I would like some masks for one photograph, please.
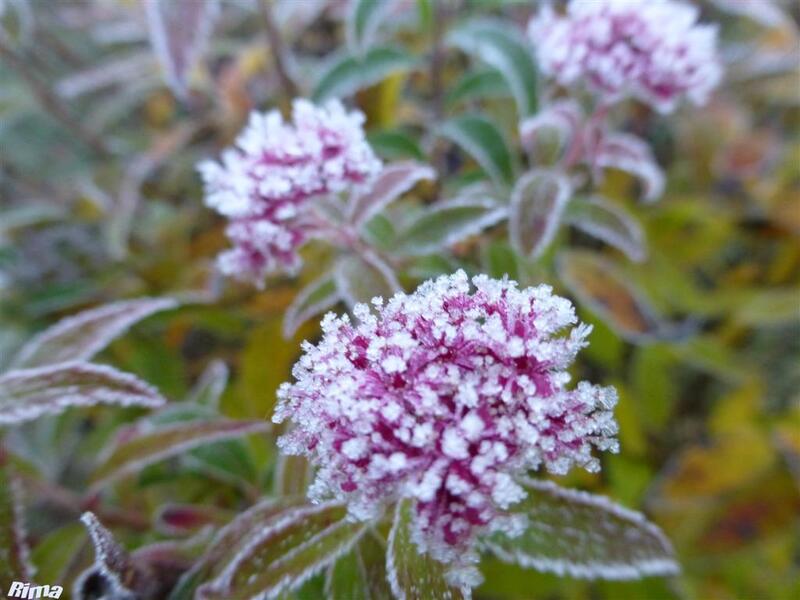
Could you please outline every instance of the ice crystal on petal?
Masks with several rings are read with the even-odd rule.
[[[548,5],[529,23],[528,34],[536,49],[539,64],[544,73],[566,86],[585,81],[608,100],[614,101],[626,96],[633,96],[648,103],[661,112],[671,112],[683,96],[698,105],[705,104],[710,93],[721,81],[722,69],[716,47],[716,26],[697,24],[698,9],[694,6],[673,0],[571,0],[565,16],[559,16]]]
[[[382,167],[365,139],[363,128],[364,115],[357,111],[348,112],[339,101],[331,101],[320,108],[303,99],[294,100],[291,122],[286,122],[278,111],[251,114],[249,122],[237,139],[235,146],[223,152],[220,162],[204,161],[198,167],[205,184],[207,206],[231,220],[226,232],[234,247],[219,256],[218,265],[223,273],[261,285],[266,275],[274,271],[295,272],[302,264],[296,250],[314,233],[314,222],[308,215],[309,199],[341,191],[370,180]]]
[[[424,283],[411,295],[399,293],[371,313],[364,304],[357,308],[358,324],[329,313],[323,320],[323,337],[317,345],[305,343],[303,355],[294,368],[294,383],[281,386],[274,422],[292,421],[295,427],[278,441],[284,453],[306,455],[318,469],[309,493],[313,502],[333,498],[347,502],[351,517],[362,520],[380,515],[386,506],[402,497],[416,500],[413,536],[422,549],[451,567],[451,577],[465,585],[475,581],[475,536],[519,525],[505,512],[526,495],[514,478],[540,466],[561,474],[575,464],[595,471],[598,465],[591,449],[616,450],[615,390],[581,382],[567,390],[568,369],[591,329],[578,323],[572,305],[545,285],[520,290],[513,281],[477,276],[470,281],[463,271]]]

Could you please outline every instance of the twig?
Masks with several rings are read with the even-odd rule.
[[[266,30],[268,41],[273,57],[275,67],[285,93],[290,99],[298,95],[298,87],[290,75],[286,65],[285,56],[285,47],[283,39],[272,12],[272,0],[260,0],[259,5]]]
[[[82,127],[79,120],[74,116],[72,112],[50,88],[28,69],[24,59],[0,40],[0,59],[4,60],[27,84],[42,107],[55,119],[96,153],[102,156],[108,156],[112,153],[103,140],[91,132]]]

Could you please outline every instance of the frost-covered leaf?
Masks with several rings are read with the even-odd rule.
[[[373,181],[368,188],[354,193],[350,200],[348,208],[348,216],[351,222],[358,228],[383,210],[386,206],[411,189],[421,180],[432,180],[436,178],[436,174],[431,166],[411,161],[405,161],[386,165],[381,172]]]
[[[432,253],[462,241],[498,223],[507,216],[507,208],[489,196],[475,194],[456,198],[436,203],[417,216],[398,236],[394,250],[403,256],[421,256]]]
[[[184,99],[188,93],[187,79],[192,69],[198,61],[208,42],[219,7],[218,0],[143,0],[151,44],[164,71],[167,82],[177,97]]]
[[[31,339],[20,351],[16,357],[12,366],[16,368],[25,368],[70,361],[88,360],[137,322],[157,312],[174,308],[179,305],[176,300],[169,298],[144,298],[103,305],[64,319]]]
[[[388,299],[401,289],[400,285],[391,267],[376,255],[372,254],[342,256],[334,268],[334,277],[339,294],[351,308],[358,303],[368,303],[376,296]]]
[[[571,194],[571,186],[569,180],[562,174],[551,170],[538,169],[529,172],[519,179],[512,192],[509,213],[509,227],[510,241],[517,252],[526,257],[533,258],[540,256],[552,241],[557,231]]]
[[[276,496],[301,497],[305,495],[312,478],[312,469],[306,457],[281,454],[278,458],[276,463],[274,479],[274,490]]]
[[[363,52],[371,45],[380,26],[383,22],[395,3],[395,0],[350,0],[350,10],[347,20],[347,36],[348,42],[353,52]]]
[[[776,0],[709,0],[719,9],[734,15],[748,18],[766,27],[780,27],[791,22],[790,18],[781,8]]]
[[[154,388],[134,376],[104,365],[71,362],[28,369],[15,369],[0,375],[0,425],[15,424],[35,419],[43,415],[59,414],[68,408],[78,406],[93,406],[99,404],[109,404],[155,408],[163,405],[166,401]]]
[[[205,599],[217,598],[248,597],[274,598],[287,591],[295,589],[311,577],[331,564],[352,547],[363,533],[367,525],[363,523],[354,523],[346,519],[346,508],[339,504],[324,504],[313,506],[307,506],[285,511],[253,531],[236,545],[222,562],[224,566],[217,577],[199,590],[199,597]]]
[[[636,579],[647,576],[676,574],[679,570],[672,547],[658,527],[647,521],[643,515],[613,503],[604,497],[562,488],[550,482],[529,480],[524,482],[528,497],[513,508],[528,517],[528,527],[516,538],[498,532],[485,540],[485,545],[503,560],[528,568],[574,577],[594,579]]]
[[[367,139],[370,145],[377,154],[381,157],[388,160],[395,160],[412,159],[421,161],[424,160],[424,153],[415,139],[401,130],[384,130],[382,131],[370,131],[367,135]]]
[[[509,186],[513,181],[515,168],[513,159],[504,137],[493,122],[482,116],[472,114],[459,116],[451,119],[442,124],[438,131],[440,135],[449,139],[466,151],[496,183],[502,186]]]
[[[139,590],[147,584],[135,569],[129,555],[116,541],[111,533],[104,527],[93,513],[87,512],[82,515],[81,520],[88,530],[95,552],[95,563],[75,580],[72,596],[78,600],[94,598],[113,598],[117,600],[135,600],[139,597],[133,590]]]
[[[210,407],[215,409],[218,407],[220,399],[227,385],[229,376],[229,370],[226,364],[220,360],[213,360],[206,368],[191,391],[185,402],[189,406],[197,405]]]
[[[475,19],[459,26],[452,31],[448,38],[449,42],[493,67],[504,77],[515,98],[521,118],[535,114],[538,105],[537,88],[537,69],[527,45],[515,28],[501,22],[487,19]]]
[[[95,490],[118,478],[137,471],[148,465],[172,456],[180,455],[200,446],[256,433],[262,433],[269,430],[269,423],[257,421],[217,420],[215,421],[197,421],[167,426],[124,436],[120,442],[110,447],[104,454],[91,479],[92,486]]]
[[[586,233],[617,248],[623,252],[633,261],[641,262],[646,258],[647,252],[644,239],[644,232],[636,219],[619,206],[600,196],[576,197],[570,203],[564,218],[568,223]]]
[[[452,588],[447,582],[445,577],[444,566],[419,549],[412,539],[411,530],[411,522],[413,507],[411,501],[403,500],[398,503],[391,531],[389,535],[386,556],[386,568],[388,581],[395,598],[399,600],[432,600],[459,599],[464,597],[460,590]]]
[[[594,312],[616,331],[622,337],[636,343],[644,343],[659,339],[683,339],[695,329],[692,323],[671,324],[662,318],[638,289],[630,282],[626,278],[612,262],[594,253],[583,251],[565,251],[558,256],[557,265],[560,278],[581,303]]]
[[[393,597],[386,574],[386,552],[385,541],[378,538],[376,534],[371,531],[367,531],[353,548],[351,552],[343,556],[333,565],[329,568],[326,576],[325,591],[326,597],[332,600],[380,600]]]
[[[486,69],[467,73],[447,92],[446,103],[451,106],[463,102],[509,96],[510,92],[506,81],[500,73],[493,69]]]
[[[520,140],[534,162],[538,162],[554,154],[556,158],[560,157],[573,141],[578,132],[584,117],[583,112],[579,104],[573,100],[568,99],[558,101],[546,107],[536,114],[520,122]],[[551,152],[550,146],[555,146]]]
[[[643,187],[642,199],[649,202],[657,201],[664,191],[665,177],[650,148],[644,140],[630,134],[605,132],[602,136],[591,159],[595,168],[611,168],[624,171],[639,179]]]
[[[341,298],[334,278],[327,273],[307,285],[299,292],[286,311],[283,323],[283,337],[289,339],[293,336],[304,322],[334,306]]]
[[[22,487],[13,470],[9,458],[0,445],[0,589],[4,592],[9,590],[11,583],[15,581],[30,581],[33,576],[33,568],[30,562],[22,502]]]
[[[408,70],[413,67],[416,62],[413,56],[401,49],[390,47],[375,47],[366,52],[362,57],[356,57],[345,54],[333,60],[327,67],[319,78],[312,95],[315,102],[321,102],[328,99],[348,96],[359,90],[377,83],[394,73]]]

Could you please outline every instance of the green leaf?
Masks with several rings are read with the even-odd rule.
[[[633,261],[640,262],[646,258],[647,254],[643,229],[633,216],[626,212],[623,208],[600,196],[576,197],[570,202],[565,215],[565,220],[578,229],[622,251]]]
[[[334,276],[339,294],[351,308],[359,303],[368,303],[375,297],[381,297],[387,300],[401,289],[400,285],[391,267],[375,254],[368,254],[343,256],[337,263],[334,270]]]
[[[557,265],[560,278],[578,300],[598,316],[624,338],[635,343],[647,343],[661,339],[683,339],[694,330],[694,325],[690,323],[675,324],[666,321],[658,314],[649,301],[620,271],[616,265],[602,256],[586,251],[565,251],[558,256]]]
[[[347,33],[348,43],[353,53],[360,53],[367,49],[371,44],[377,31],[393,4],[392,0],[350,0],[350,11],[347,18]]]
[[[371,49],[361,57],[356,57],[346,54],[339,57],[329,64],[315,86],[312,97],[315,102],[321,102],[328,99],[348,96],[366,87],[376,84],[394,73],[411,69],[416,63],[416,59],[403,50],[391,47],[377,47]]]
[[[510,93],[507,83],[501,74],[494,70],[478,70],[464,75],[452,88],[446,95],[446,104],[451,107],[462,102],[492,98],[507,97]]]
[[[638,579],[645,576],[676,574],[679,570],[672,547],[661,531],[641,514],[624,508],[601,496],[565,489],[546,481],[527,480],[522,482],[528,494],[527,498],[515,506],[515,510],[528,517],[528,525],[520,535],[512,537],[498,531],[485,540],[485,545],[501,559],[527,568],[580,578],[597,579]]]
[[[0,446],[0,589],[4,592],[9,590],[11,583],[15,581],[29,582],[33,574],[33,569],[30,563],[21,500],[22,489],[21,483],[13,473],[9,457]]]
[[[157,312],[174,308],[179,304],[176,300],[169,298],[143,298],[104,305],[83,312],[63,320],[36,336],[22,348],[12,364],[13,368],[27,368],[69,361],[88,360],[137,322]]]
[[[524,174],[517,182],[512,192],[509,213],[509,235],[512,246],[523,256],[533,259],[539,257],[548,247],[557,233],[563,214],[571,195],[571,184],[565,175],[557,171],[537,169]]]
[[[367,133],[367,138],[369,143],[377,154],[383,158],[389,160],[399,160],[409,158],[419,160],[424,160],[424,154],[418,143],[409,135],[399,130],[381,130]]]
[[[198,405],[207,406],[215,409],[218,408],[220,399],[227,385],[229,376],[229,370],[226,364],[219,360],[213,360],[205,369],[187,398],[186,403],[193,405]]]
[[[62,363],[51,366],[12,370],[0,375],[0,425],[16,424],[35,419],[44,415],[58,414],[71,407],[109,404],[155,408],[163,405],[166,401],[155,389],[134,376],[103,365],[84,363]]]
[[[510,186],[514,178],[514,163],[510,151],[502,134],[493,122],[482,116],[472,114],[456,117],[445,122],[438,130],[438,134],[449,139],[458,145],[474,158],[487,174],[500,186]]]
[[[311,282],[300,291],[287,309],[284,316],[283,329],[283,337],[290,340],[305,322],[311,318],[334,306],[339,301],[340,297],[334,278],[326,274]]]
[[[762,289],[747,295],[746,300],[740,309],[736,311],[736,319],[744,324],[758,326],[773,325],[782,323],[795,322],[800,314],[800,288],[786,288],[784,289]]]
[[[277,515],[266,523],[259,523],[257,527],[236,544],[222,561],[222,570],[218,576],[199,590],[199,596],[206,599],[256,596],[275,597],[284,592],[296,589],[311,577],[324,569],[350,550],[364,532],[367,525],[363,523],[354,523],[346,519],[346,508],[339,504],[325,504],[291,509]]]
[[[388,205],[413,188],[419,181],[436,179],[436,172],[431,166],[413,161],[401,161],[385,165],[382,170],[366,188],[355,191],[350,197],[347,209],[348,220],[356,227],[360,227],[375,216],[383,211]]]
[[[385,541],[378,538],[376,533],[371,530],[365,533],[354,547],[352,551],[339,559],[327,572],[325,589],[326,597],[332,600],[376,600],[393,597],[387,578],[386,569],[386,554]]]
[[[537,85],[537,69],[531,54],[524,40],[513,23],[487,19],[475,19],[462,24],[453,30],[448,37],[448,42],[493,67],[502,75],[512,92],[518,107],[520,119],[535,114],[538,108]]]
[[[401,500],[397,506],[391,531],[389,535],[386,555],[387,577],[394,596],[399,600],[432,600],[459,599],[465,597],[460,590],[454,589],[447,583],[443,565],[431,558],[429,554],[420,550],[412,540],[411,523],[413,506],[410,500]]]
[[[108,451],[101,463],[95,470],[91,479],[92,487],[96,490],[118,478],[139,470],[146,466],[170,457],[175,456],[202,445],[256,433],[262,433],[270,430],[267,422],[250,421],[219,420],[183,423],[145,432],[128,437]]]
[[[404,230],[399,233],[393,250],[402,256],[420,256],[433,253],[462,241],[496,224],[507,216],[507,209],[488,196],[475,195],[452,199],[434,204],[415,218]]]

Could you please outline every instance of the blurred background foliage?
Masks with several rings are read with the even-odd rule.
[[[311,322],[288,341],[281,334],[283,314],[301,286],[329,268],[325,246],[307,246],[301,278],[274,278],[263,291],[218,279],[212,257],[225,246],[223,223],[204,207],[194,164],[230,144],[252,108],[287,107],[291,94],[277,64],[270,26],[281,34],[286,68],[300,96],[341,95],[367,113],[369,138],[383,158],[426,157],[439,169],[439,182],[418,185],[411,200],[425,205],[476,174],[477,165],[454,145],[428,135],[436,119],[472,109],[493,117],[510,141],[517,135],[509,91],[484,67],[439,44],[441,29],[471,14],[501,14],[523,26],[537,3],[526,1],[400,2],[379,35],[395,53],[376,58],[344,55],[346,1],[284,0],[264,7],[256,0],[224,0],[202,59],[186,74],[183,91],[164,82],[165,59],[151,50],[144,11],[134,0],[3,0],[0,36],[0,369],[29,335],[80,309],[121,298],[180,294],[191,300],[181,309],[152,317],[106,349],[100,358],[144,378],[176,404],[187,398],[209,364],[221,359],[231,370],[219,410],[232,418],[268,419],[279,383],[288,379],[302,339],[319,333]],[[494,231],[458,244],[451,254],[417,258],[401,276],[409,290],[423,278],[461,266],[499,276],[508,273],[525,285],[546,281],[577,301],[582,317],[595,326],[590,346],[579,358],[575,375],[618,387],[621,454],[604,456],[600,475],[576,471],[561,482],[604,494],[649,514],[675,544],[684,572],[679,578],[623,583],[594,583],[543,575],[486,559],[479,598],[772,598],[800,598],[800,123],[798,6],[754,2],[755,16],[721,1],[701,3],[704,16],[719,22],[727,70],[725,84],[708,106],[663,117],[632,104],[620,125],[648,139],[668,176],[667,192],[656,205],[637,204],[631,178],[617,172],[606,178],[601,192],[627,208],[646,230],[648,258],[637,265],[570,228],[560,230],[553,249],[534,262],[515,256],[502,232]],[[90,545],[76,519],[75,497],[84,491],[93,458],[119,426],[140,415],[136,409],[93,408],[30,424],[4,435],[26,472],[33,557],[42,581],[67,582],[92,560]],[[274,445],[261,437],[216,444],[146,469],[114,486],[105,502],[113,531],[130,548],[164,537],[152,523],[165,501],[207,505],[227,516],[272,487],[276,467]],[[680,329],[674,336],[651,336],[639,302]],[[315,579],[299,596],[319,597],[321,583]],[[773,7],[783,18],[768,20],[761,5]]]

